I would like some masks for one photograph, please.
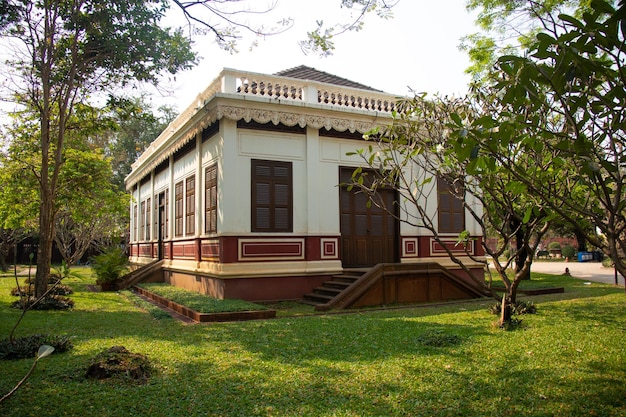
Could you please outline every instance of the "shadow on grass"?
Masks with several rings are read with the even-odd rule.
[[[407,308],[383,311],[362,310],[348,314],[332,314],[261,321],[188,326],[172,320],[154,320],[116,293],[76,292],[76,310],[67,312],[31,312],[23,332],[44,331],[74,336],[75,351],[43,361],[37,375],[0,413],[9,417],[28,415],[82,415],[295,416],[338,416],[567,415],[623,415],[625,394],[619,381],[626,380],[622,367],[624,353],[613,353],[610,361],[599,355],[583,356],[575,363],[568,351],[530,355],[527,351],[570,339],[569,327],[558,331],[559,323],[508,333],[490,329],[494,316],[485,311],[492,299],[428,308]],[[620,291],[610,288],[581,286],[580,292],[596,299],[579,295],[575,286],[564,294],[529,298],[540,303],[549,302],[548,313],[568,318],[567,323],[583,324],[583,330],[606,320],[606,326],[624,327],[620,314],[623,303],[602,302],[602,296]],[[144,387],[83,380],[82,373],[90,359],[102,350],[116,344],[149,356],[159,372]],[[428,332],[459,336],[461,342],[445,347],[425,346],[419,339]],[[28,361],[18,361],[1,365],[0,389],[3,393]],[[13,314],[4,307],[0,309],[0,328],[3,334]],[[592,314],[587,311],[595,305],[600,308]]]

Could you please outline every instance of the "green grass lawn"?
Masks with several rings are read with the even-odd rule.
[[[286,313],[274,320],[189,325],[170,318],[157,318],[130,293],[98,293],[87,291],[94,278],[72,278],[66,283],[74,287],[75,310],[59,312],[29,312],[16,334],[51,333],[71,336],[75,347],[72,351],[43,359],[24,387],[0,407],[1,416],[426,416],[626,416],[626,298],[624,290],[601,284],[589,284],[572,278],[534,275],[533,280],[558,283],[566,288],[565,293],[528,298],[538,305],[538,314],[524,317],[522,329],[507,333],[492,326],[495,317],[486,311],[492,301],[484,300],[440,306],[358,311],[353,313],[291,316]],[[87,364],[98,352],[115,345],[123,345],[131,351],[146,354],[158,370],[146,385],[84,379]],[[0,337],[6,337],[21,312],[9,308],[14,279],[0,278]],[[0,361],[0,396],[9,391],[31,366],[31,360]],[[456,343],[437,347],[424,342],[434,334]]]
[[[204,313],[235,312],[244,311],[265,310],[268,308],[261,305],[240,300],[227,300],[214,298],[163,283],[145,283],[138,286],[176,303],[187,307],[197,312]]]

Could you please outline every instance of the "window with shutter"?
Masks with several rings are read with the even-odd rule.
[[[251,200],[252,222],[252,232],[293,232],[293,196],[292,163],[286,162],[259,160],[252,160],[251,174],[252,178],[252,196]]]
[[[175,183],[175,224],[174,229],[175,227],[174,233],[176,237],[182,236],[183,232],[183,182]]]
[[[164,207],[164,225],[163,238],[165,239],[169,238],[169,189],[166,189],[164,193],[164,200],[165,198]]]
[[[133,241],[137,241],[139,240],[138,231],[138,208],[137,204],[133,204]]]
[[[195,174],[186,179],[185,210],[185,232],[186,236],[195,235]]]
[[[143,201],[142,203],[141,201],[140,216],[140,235],[139,239],[144,241],[145,237],[145,201]]]
[[[206,168],[205,173],[205,233],[217,233],[217,165],[213,165]]]
[[[152,208],[151,203],[151,197],[146,200],[145,224],[146,228],[145,229],[145,238],[146,240],[150,240],[151,236],[151,212]]]
[[[461,233],[465,228],[465,219],[463,201],[452,193],[451,185],[442,179],[437,179],[438,197],[438,230],[442,233]]]

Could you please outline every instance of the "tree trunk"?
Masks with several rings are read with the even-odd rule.
[[[587,240],[585,234],[580,231],[581,230],[575,229],[574,230],[574,234],[576,238],[577,242],[577,251],[582,252],[586,252],[587,250]]]
[[[52,256],[53,238],[54,234],[53,225],[53,209],[50,196],[44,191],[42,194],[42,198],[40,206],[39,237],[39,243],[37,253],[37,266],[35,284],[35,297],[41,297],[48,290],[48,279],[50,272],[50,264]]]
[[[509,296],[503,295],[502,299],[501,308],[500,326],[504,326],[505,323],[510,323],[511,319],[512,312],[511,311],[511,300]]]
[[[521,225],[519,221],[512,221],[512,227],[516,230],[515,237],[516,245],[515,268],[516,277],[522,270],[527,259],[529,255],[525,244],[525,235],[523,226]],[[527,271],[521,279],[524,280],[530,280],[530,271]]]

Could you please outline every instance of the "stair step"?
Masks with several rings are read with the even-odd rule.
[[[325,304],[325,302],[318,301],[314,300],[313,300],[304,299],[300,300],[300,303],[313,306],[317,306],[323,304]]]
[[[332,280],[323,283],[323,286],[331,288],[344,289],[351,285],[354,281],[354,280],[350,282],[342,281],[338,281]]]
[[[313,289],[312,292],[304,295],[301,301],[304,304],[315,306],[326,304],[333,299],[360,278],[365,272],[361,270],[349,270],[332,276],[331,280],[325,282],[320,286]]]
[[[361,277],[361,275],[343,274],[332,275],[332,281],[337,282],[342,282],[351,283],[357,280]]]
[[[304,295],[304,299],[307,300],[312,301],[316,301],[320,303],[325,303],[333,299],[335,297],[334,296],[323,294],[313,293],[309,293]]]
[[[313,291],[314,294],[318,294],[334,296],[338,295],[343,289],[328,287],[324,284],[323,286],[314,288]]]

